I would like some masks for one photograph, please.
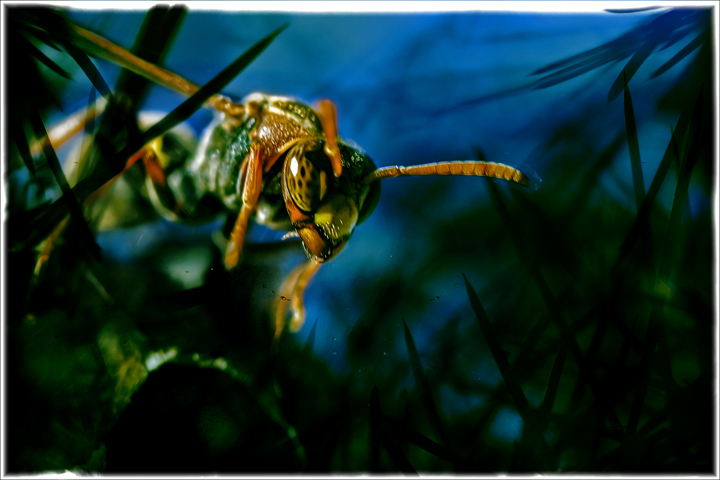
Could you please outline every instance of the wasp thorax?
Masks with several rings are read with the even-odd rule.
[[[316,168],[313,164],[305,155],[305,150],[304,145],[299,144],[291,148],[287,155],[287,165],[286,180],[288,190],[293,201],[298,208],[307,212],[311,212],[318,207],[319,203],[323,198],[327,190],[327,176],[326,171]]]

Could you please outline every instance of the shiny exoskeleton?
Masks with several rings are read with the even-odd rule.
[[[364,179],[377,168],[368,156],[339,139],[334,139],[341,165],[341,175],[336,174],[331,155],[327,153],[322,114],[309,106],[289,97],[273,96],[256,93],[243,99],[243,114],[235,117],[216,112],[214,121],[206,128],[193,155],[169,155],[165,150],[166,139],[147,147],[144,155],[153,157],[163,170],[165,178],[148,175],[149,196],[156,209],[170,220],[199,219],[208,212],[200,204],[206,196],[215,197],[230,211],[240,213],[233,233],[240,232],[229,243],[226,254],[226,266],[231,269],[238,261],[234,257],[241,248],[247,216],[254,214],[256,222],[274,229],[290,231],[292,236],[300,236],[309,259],[319,263],[329,260],[341,250],[357,225],[367,218],[376,205],[380,191],[379,182],[367,183]]]

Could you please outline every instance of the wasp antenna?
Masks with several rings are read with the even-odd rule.
[[[190,97],[201,88],[192,82],[170,71],[146,61],[138,57],[126,49],[106,39],[75,24],[70,23],[76,45],[88,54],[102,57],[114,63],[148,79],[153,82]],[[240,116],[243,112],[242,105],[233,102],[221,95],[215,95],[207,100],[207,105],[231,116]]]
[[[504,164],[480,161],[452,161],[427,164],[406,167],[400,166],[383,167],[371,172],[364,180],[365,184],[382,179],[410,175],[462,175],[501,178],[525,187],[531,187],[532,183],[529,177],[519,170]]]

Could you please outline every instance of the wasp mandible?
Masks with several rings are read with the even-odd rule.
[[[397,166],[378,168],[368,156],[338,134],[336,106],[328,99],[317,101],[313,106],[291,97],[252,93],[237,104],[218,94],[207,103],[215,110],[214,120],[206,127],[193,151],[170,132],[150,142],[128,160],[126,169],[138,161],[145,167],[145,193],[156,211],[172,222],[209,219],[206,198],[214,199],[221,209],[237,217],[225,247],[224,264],[228,270],[235,268],[241,260],[244,237],[249,220],[276,230],[289,232],[282,238],[298,237],[302,242],[308,261],[293,270],[284,281],[280,291],[290,302],[277,302],[275,308],[275,339],[279,337],[285,325],[289,307],[292,316],[288,329],[298,332],[304,321],[303,294],[309,282],[321,265],[337,256],[344,248],[356,227],[368,218],[377,205],[381,191],[380,180],[407,175],[470,175],[500,178],[528,188],[532,184],[527,174],[507,165],[482,161],[454,161],[412,166]],[[91,47],[88,53],[99,54],[156,82],[187,94],[198,88],[175,74],[141,60],[125,49],[76,26],[76,31]]]

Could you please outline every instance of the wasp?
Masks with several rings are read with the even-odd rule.
[[[345,247],[357,227],[371,215],[379,200],[382,180],[405,175],[469,175],[499,178],[524,187],[531,187],[531,181],[527,174],[508,165],[482,161],[454,161],[411,166],[378,167],[359,147],[339,136],[336,107],[331,100],[323,99],[312,105],[292,97],[253,92],[237,104],[218,94],[207,103],[215,110],[214,119],[205,129],[194,147],[182,141],[171,131],[147,144],[127,161],[126,169],[139,160],[145,167],[145,195],[158,213],[172,222],[196,221],[215,217],[219,208],[236,217],[224,250],[224,266],[231,271],[241,262],[244,237],[250,220],[273,229],[287,232],[283,238],[300,238],[308,260],[292,271],[283,282],[280,293],[291,302],[277,302],[275,308],[275,339],[284,330],[290,308],[289,331],[298,331],[304,322],[303,293],[320,266],[336,257]],[[190,94],[195,86],[186,80],[156,66],[148,65],[123,48],[77,27],[78,31],[96,45],[105,45],[93,52],[103,55],[110,47],[114,54],[105,56],[157,82]],[[215,209],[208,209],[206,199],[214,199]]]

